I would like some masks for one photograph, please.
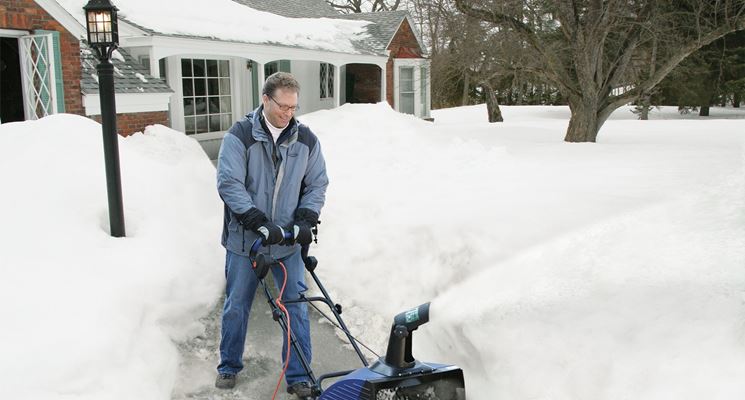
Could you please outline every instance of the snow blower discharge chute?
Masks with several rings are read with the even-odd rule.
[[[342,306],[333,302],[315,272],[318,263],[316,258],[308,255],[308,246],[304,246],[301,251],[305,266],[323,296],[307,297],[302,292],[297,299],[277,301],[264,280],[271,267],[279,266],[279,262],[270,255],[257,253],[264,241],[260,238],[253,243],[250,253],[252,264],[272,310],[273,319],[278,322],[283,331],[288,332],[292,348],[299,359],[308,376],[312,394],[303,400],[466,400],[463,371],[457,366],[415,360],[412,354],[412,337],[415,330],[429,321],[430,302],[396,315],[391,328],[386,354],[370,365],[358,346],[358,342],[352,335],[341,317]],[[360,359],[362,368],[329,373],[316,377],[299,346],[294,334],[288,327],[286,316],[283,311],[284,305],[302,302],[310,304],[335,326],[343,332]],[[314,302],[325,303],[330,309],[336,322],[315,306]],[[324,389],[322,385],[324,381],[333,378],[337,379]],[[291,234],[286,233],[286,239],[291,240]]]

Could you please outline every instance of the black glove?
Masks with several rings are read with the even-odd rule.
[[[255,231],[260,227],[270,221],[263,212],[258,209],[254,207],[242,214],[237,215],[238,220],[240,224],[244,226],[244,229],[249,229]]]
[[[272,245],[281,243],[284,239],[284,232],[282,228],[273,223],[269,222],[259,227],[256,231],[261,234],[264,238],[264,245]]]
[[[313,237],[310,226],[305,226],[293,225],[293,235],[295,242],[301,244],[299,245],[303,246],[309,245],[312,241]]]
[[[254,207],[242,214],[238,215],[238,219],[241,225],[260,234],[264,237],[264,245],[270,245],[277,244],[283,241],[284,232],[280,227],[270,221],[263,212]]]
[[[303,246],[309,245],[312,241],[313,237],[311,229],[317,225],[319,215],[312,210],[305,208],[298,208],[294,214],[294,221],[295,219],[293,230],[295,241]]]

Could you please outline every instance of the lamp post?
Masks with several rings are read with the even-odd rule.
[[[125,237],[125,232],[121,184],[116,117],[115,94],[113,73],[115,68],[111,62],[111,55],[118,45],[118,35],[117,8],[107,0],[89,0],[85,7],[88,43],[94,50],[99,60],[97,67],[98,78],[105,163],[111,236],[116,237]]]

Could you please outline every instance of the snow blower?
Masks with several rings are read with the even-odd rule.
[[[308,255],[309,246],[304,246],[301,251],[303,261],[307,270],[323,296],[307,297],[302,292],[297,299],[281,301],[281,293],[279,301],[275,298],[265,282],[265,277],[271,268],[281,264],[270,255],[257,253],[264,241],[259,237],[253,244],[249,254],[254,269],[272,310],[272,315],[284,332],[288,332],[288,340],[299,359],[308,376],[312,394],[303,400],[465,400],[465,383],[462,369],[456,366],[416,360],[412,354],[412,337],[415,330],[429,321],[430,303],[426,303],[396,315],[392,323],[386,354],[369,366],[357,343],[364,345],[353,337],[342,318],[342,306],[333,302],[315,272],[318,262],[316,258]],[[316,378],[297,341],[287,322],[285,304],[306,302],[317,310],[335,326],[343,332],[359,358],[363,367],[356,369],[328,373]],[[336,323],[312,303],[319,302],[326,304],[335,318]],[[337,379],[324,389],[322,385],[324,381],[333,378]],[[285,240],[292,240],[292,234],[286,233]],[[314,229],[314,235],[318,232]]]

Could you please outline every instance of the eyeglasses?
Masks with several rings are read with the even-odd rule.
[[[280,109],[280,110],[284,112],[291,111],[294,113],[300,109],[299,105],[291,106],[281,104],[275,100],[272,96],[268,96]]]

